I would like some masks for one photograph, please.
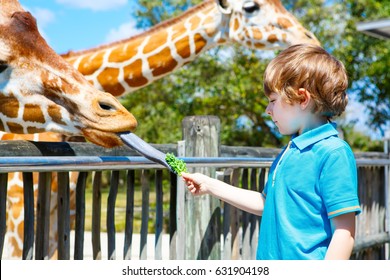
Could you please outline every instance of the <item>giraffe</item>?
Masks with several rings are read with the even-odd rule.
[[[190,9],[179,16],[155,26],[148,31],[130,38],[83,51],[73,52],[61,55],[82,74],[88,81],[97,88],[110,93],[115,97],[119,97],[146,86],[154,81],[163,77],[195,59],[202,53],[219,45],[237,43],[253,49],[281,49],[297,43],[310,43],[319,45],[318,41],[314,35],[303,27],[294,16],[287,12],[279,0],[208,0]],[[52,206],[52,225],[56,226],[55,206]],[[14,234],[15,243],[22,244],[20,235]],[[51,240],[50,250],[53,254],[56,245],[55,241]],[[23,223],[23,219],[19,219],[15,222]],[[56,194],[54,187],[52,193]],[[55,227],[50,230],[55,232]],[[51,199],[55,203],[56,199]]]
[[[46,42],[39,34],[35,20],[31,14],[23,10],[18,1],[14,0],[0,0],[0,129],[2,139],[17,138],[22,138],[22,134],[49,132],[40,135],[59,142],[59,135],[82,135],[91,142],[106,147],[113,147],[124,144],[117,133],[135,130],[137,123],[133,115],[126,110],[115,97],[94,87],[75,69],[49,47]],[[10,209],[7,213],[9,219],[19,219],[22,213],[23,201],[20,197],[20,177],[10,173],[7,198]],[[11,231],[19,233],[23,231],[16,223],[9,226]]]
[[[297,19],[284,8],[279,0],[207,0],[190,9],[182,15],[157,25],[148,31],[131,38],[83,51],[66,53],[62,56],[78,70],[96,87],[112,94],[117,97],[130,93],[159,79],[188,63],[192,61],[203,52],[219,45],[237,43],[253,49],[282,49],[297,43],[307,43],[319,45],[317,38],[300,24]]]

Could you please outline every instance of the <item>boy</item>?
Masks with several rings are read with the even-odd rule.
[[[262,216],[257,253],[257,259],[349,259],[354,245],[355,223],[355,215],[361,212],[357,195],[357,171],[353,153],[347,143],[337,137],[337,131],[334,124],[329,122],[331,117],[340,115],[345,109],[347,102],[346,92],[348,81],[344,65],[320,47],[312,45],[294,45],[280,53],[267,67],[264,77],[264,89],[269,101],[266,111],[271,117],[281,134],[291,136],[291,141],[275,160],[271,167],[267,183],[262,193],[237,188],[201,174],[181,173],[190,191],[194,195],[210,194],[245,211]]]

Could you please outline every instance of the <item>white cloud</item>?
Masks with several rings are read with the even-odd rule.
[[[110,30],[106,37],[106,42],[108,43],[116,41],[123,39],[128,38],[141,32],[143,31],[141,30],[136,28],[136,22],[137,21],[133,20],[131,21],[123,24],[118,27]]]
[[[95,11],[100,11],[112,9],[122,6],[126,5],[128,1],[126,0],[74,0],[56,0],[56,2],[60,4],[67,5],[77,8],[82,8],[89,9]]]

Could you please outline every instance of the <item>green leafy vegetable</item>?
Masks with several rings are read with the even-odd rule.
[[[186,163],[182,160],[179,159],[175,157],[175,155],[171,153],[167,153],[165,159],[174,172],[180,176],[182,172],[187,172],[187,170]]]

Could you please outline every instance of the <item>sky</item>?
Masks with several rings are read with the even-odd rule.
[[[132,14],[134,7],[133,0],[18,0],[25,10],[30,11],[37,21],[39,30],[48,43],[57,53],[62,54],[72,50],[74,51],[86,49],[128,37],[140,32],[136,28],[136,24]]]
[[[59,54],[63,54],[69,51],[75,51],[87,49],[111,42],[126,38],[141,32],[136,27],[136,22],[132,15],[135,4],[135,0],[18,0],[25,9],[30,11],[37,21],[39,30],[50,46]],[[347,121],[357,119],[356,129],[374,136],[374,138],[382,138],[378,134],[369,130],[365,124],[368,117],[364,112],[364,106],[352,100],[351,99],[347,109]]]

